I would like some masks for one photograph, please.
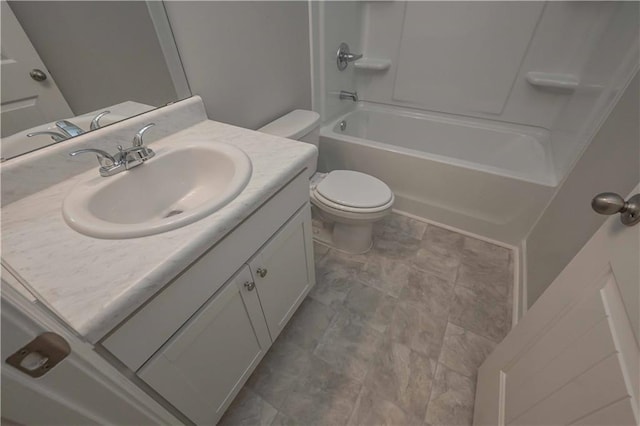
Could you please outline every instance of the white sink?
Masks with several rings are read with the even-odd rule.
[[[157,150],[155,157],[137,167],[110,177],[99,177],[96,167],[96,177],[77,185],[63,201],[63,216],[69,226],[79,232],[97,238],[117,239],[140,237],[160,233],[181,227],[203,218],[228,204],[244,189],[250,178],[252,171],[251,161],[243,151],[231,145],[211,142],[194,142],[169,148],[164,151]]]

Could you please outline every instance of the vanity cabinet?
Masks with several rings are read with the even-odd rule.
[[[199,424],[215,424],[219,419],[315,283],[315,279],[310,207],[308,197],[308,180],[302,172],[222,240],[181,273],[148,303],[99,343],[102,349],[109,352],[159,395],[193,422]]]
[[[306,295],[314,282],[314,270],[310,218],[307,217],[309,212],[305,210],[300,212],[250,260],[249,264],[270,334],[274,341]]]
[[[138,372],[138,376],[196,424],[215,424],[246,381],[277,336],[298,307],[314,283],[313,255],[311,238],[310,209],[307,205],[301,209],[213,296]]]
[[[244,267],[237,275],[184,326],[138,374],[148,384],[197,424],[213,424],[221,417],[228,404],[239,390],[269,347],[271,342],[248,267]]]

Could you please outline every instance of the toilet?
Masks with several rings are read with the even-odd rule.
[[[372,176],[360,172],[348,170],[335,170],[328,173],[316,173],[317,164],[314,164],[310,181],[310,199],[314,209],[332,228],[329,241],[320,240],[342,251],[354,254],[366,253],[372,246],[372,236],[373,224],[390,213],[394,200],[394,194],[384,182]],[[295,110],[258,129],[260,132],[319,145],[319,133],[320,115],[314,111]]]

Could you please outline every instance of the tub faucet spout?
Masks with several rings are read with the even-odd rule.
[[[356,91],[352,92],[342,90],[339,94],[339,97],[341,100],[350,99],[354,102],[358,102],[358,95]]]

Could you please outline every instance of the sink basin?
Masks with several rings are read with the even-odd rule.
[[[155,157],[137,167],[110,177],[100,177],[96,172],[96,177],[76,185],[63,202],[63,216],[68,225],[76,231],[97,238],[116,239],[140,237],[164,232],[190,224],[220,209],[230,202],[244,189],[250,178],[252,171],[251,161],[243,151],[231,145],[211,142],[193,142],[177,146],[158,149]]]

